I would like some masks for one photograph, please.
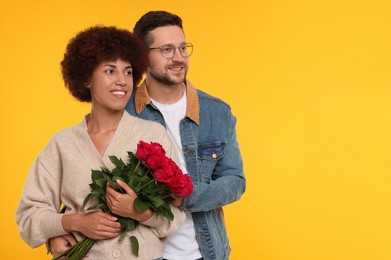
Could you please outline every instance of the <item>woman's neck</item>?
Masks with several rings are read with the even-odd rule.
[[[92,109],[90,114],[88,115],[87,120],[87,125],[88,133],[95,133],[93,134],[115,131],[123,115],[123,110],[121,111],[99,111],[99,112]]]

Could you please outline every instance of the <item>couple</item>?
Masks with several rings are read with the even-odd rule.
[[[38,157],[30,171],[16,215],[21,236],[30,246],[35,247],[47,242],[54,256],[76,243],[75,234],[80,239],[80,234],[101,241],[92,247],[88,259],[178,259],[183,260],[208,259],[223,260],[229,258],[230,249],[223,219],[222,207],[239,199],[245,190],[245,181],[241,157],[236,137],[236,120],[227,104],[195,88],[186,78],[189,61],[194,46],[186,41],[180,16],[163,11],[153,11],[143,15],[134,27],[134,34],[111,27],[93,27],[80,33],[69,43],[61,65],[64,80],[72,95],[82,102],[91,102],[91,113],[79,124],[56,134]],[[141,224],[137,229],[140,246],[139,258],[131,254],[130,245],[118,241],[120,226],[115,217],[99,211],[86,213],[82,208],[83,199],[89,193],[90,171],[104,165],[110,167],[109,154],[125,158],[127,151],[134,151],[139,140],[159,142],[183,171],[188,173],[193,181],[194,192],[185,199],[176,198],[171,207],[174,217],[172,222],[149,211],[139,213],[131,206],[136,196],[132,189],[123,182],[117,181],[127,194],[121,194],[108,187],[106,198],[111,211],[117,215],[137,219]],[[61,204],[66,206],[66,214],[57,214]],[[133,88],[139,83],[146,70],[146,79],[137,89]]]

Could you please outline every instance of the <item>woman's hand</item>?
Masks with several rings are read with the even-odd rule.
[[[153,213],[151,209],[149,209],[143,212],[138,212],[134,206],[134,201],[137,197],[137,194],[124,182],[120,180],[117,180],[117,184],[127,193],[123,194],[116,191],[110,186],[108,185],[106,189],[106,202],[112,213],[124,217],[131,218],[140,222],[145,221],[152,217]]]
[[[84,214],[67,214],[62,217],[62,222],[63,228],[66,232],[70,233],[75,231],[79,232],[88,237],[96,240],[107,239],[113,238],[119,235],[121,231],[121,226],[119,222],[117,222],[117,218],[101,211],[97,211],[88,213]]]

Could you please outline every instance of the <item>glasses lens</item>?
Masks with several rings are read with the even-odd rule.
[[[168,46],[164,46],[160,48],[161,52],[163,57],[170,58],[172,57],[174,52],[175,48],[174,46],[166,45]]]
[[[181,53],[183,57],[188,57],[192,54],[193,50],[193,45],[189,43],[185,45],[179,47],[180,53]]]

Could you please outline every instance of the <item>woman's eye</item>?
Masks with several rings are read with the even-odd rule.
[[[111,70],[106,70],[105,73],[108,74],[112,74],[114,71],[110,69]]]
[[[132,75],[133,74],[132,71],[128,71],[124,73],[127,75]]]

